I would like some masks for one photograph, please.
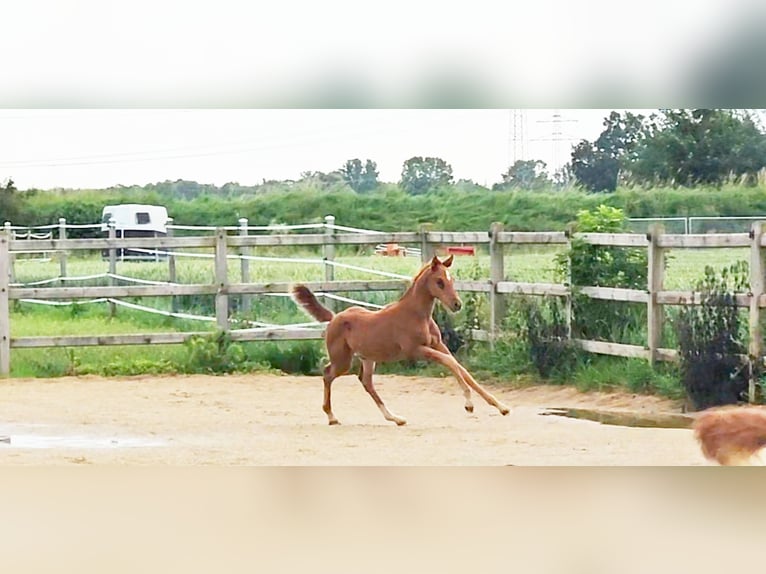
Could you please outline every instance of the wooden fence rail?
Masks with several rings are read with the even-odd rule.
[[[166,237],[69,239],[63,231],[58,239],[15,239],[5,231],[0,231],[0,376],[9,375],[11,348],[180,343],[196,333],[163,333],[98,336],[11,337],[9,302],[17,299],[64,300],[153,296],[214,295],[217,328],[229,331],[235,341],[321,338],[322,330],[314,328],[284,328],[249,330],[232,329],[230,325],[228,297],[288,293],[290,282],[251,283],[248,279],[248,268],[242,260],[242,283],[231,283],[227,275],[227,256],[229,252],[248,254],[255,248],[281,246],[321,246],[325,265],[325,281],[308,283],[312,289],[329,293],[358,291],[403,290],[408,283],[403,280],[335,281],[331,263],[335,256],[335,247],[340,245],[415,244],[420,245],[423,261],[427,260],[439,245],[459,244],[486,245],[490,255],[490,276],[485,280],[457,281],[458,291],[489,294],[490,302],[490,330],[473,332],[476,339],[491,341],[499,332],[508,297],[515,295],[545,295],[565,298],[570,310],[573,290],[569,284],[526,283],[507,280],[513,266],[506,268],[506,256],[513,261],[513,245],[569,245],[574,238],[594,245],[645,248],[648,256],[648,284],[645,290],[625,289],[578,285],[577,292],[590,298],[647,305],[647,340],[644,346],[601,341],[575,340],[587,352],[647,359],[651,362],[677,360],[677,350],[660,347],[664,305],[699,305],[701,294],[688,291],[667,291],[663,289],[665,251],[669,249],[735,247],[750,247],[750,292],[736,294],[736,304],[749,309],[750,333],[749,356],[754,362],[762,359],[761,311],[766,305],[764,278],[766,271],[766,235],[760,222],[753,224],[750,234],[666,235],[660,226],[654,226],[647,234],[620,234],[505,231],[500,223],[493,224],[488,232],[453,232],[433,231],[425,224],[418,232],[368,233],[338,232],[330,215],[322,233],[282,233],[266,235],[248,235],[246,221],[231,235],[222,227],[212,235],[176,237],[170,234]],[[109,250],[111,255],[123,248],[160,250],[209,249],[215,256],[215,278],[212,284],[176,284],[173,277],[167,285],[115,285],[84,287],[28,287],[11,285],[13,254],[28,251],[69,252],[81,250]],[[176,257],[169,257],[169,274],[174,275]],[[755,384],[752,380],[749,397],[754,400]]]

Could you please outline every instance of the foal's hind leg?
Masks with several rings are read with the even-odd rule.
[[[373,374],[375,367],[375,362],[367,359],[362,359],[359,376],[359,378],[365,389],[370,395],[382,413],[385,419],[394,422],[400,426],[406,424],[406,420],[391,413],[385,405],[373,386]]]
[[[344,343],[340,345],[334,345],[328,348],[330,358],[330,362],[324,369],[323,375],[324,387],[324,393],[323,410],[328,417],[328,421],[330,425],[335,425],[340,423],[333,413],[331,405],[331,386],[334,379],[347,373],[351,364],[352,354],[350,350]]]

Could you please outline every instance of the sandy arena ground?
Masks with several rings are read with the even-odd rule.
[[[275,465],[707,465],[689,429],[634,428],[539,414],[546,408],[569,407],[630,411],[640,413],[678,413],[680,404],[659,398],[627,394],[582,393],[570,388],[539,386],[520,389],[486,386],[512,409],[505,418],[474,394],[475,413],[464,412],[462,395],[454,379],[376,376],[376,387],[389,408],[408,422],[400,428],[384,419],[355,376],[342,377],[333,384],[333,408],[342,425],[330,427],[321,409],[322,385],[320,377],[245,375],[241,376],[150,376],[135,378],[107,378],[11,379],[0,382],[0,465]]]

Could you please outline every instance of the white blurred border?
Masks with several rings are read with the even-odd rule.
[[[226,0],[205,3],[77,0],[64,3],[43,0],[4,4],[0,12],[4,24],[0,44],[4,58],[0,100],[2,107],[615,107],[673,107],[705,97],[695,90],[713,54],[725,54],[739,39],[737,30],[763,18],[765,12],[755,1],[676,3],[653,0],[640,3],[597,1],[574,3],[545,1],[507,4],[480,0],[456,7],[434,2],[407,3],[398,1],[362,6],[354,1],[255,3]],[[757,107],[764,94],[753,94],[751,107]]]

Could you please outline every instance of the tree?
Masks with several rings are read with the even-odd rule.
[[[527,190],[531,190],[545,188],[551,183],[546,168],[546,163],[540,160],[516,160],[502,176],[502,183],[496,184],[492,189],[500,189],[515,188]]]
[[[400,184],[406,192],[414,195],[423,194],[442,185],[447,185],[451,184],[453,180],[452,167],[443,160],[439,158],[415,156],[404,162],[402,171]]]
[[[339,171],[343,179],[352,189],[358,193],[365,193],[374,190],[378,185],[378,175],[377,166],[374,161],[367,159],[363,167],[361,160],[357,159],[347,161]]]
[[[607,153],[596,148],[594,144],[586,140],[582,140],[573,149],[571,156],[571,170],[577,182],[589,190],[595,192],[612,192],[616,189],[619,170],[619,162]]]
[[[597,192],[614,192],[620,179],[626,180],[629,176],[631,163],[635,160],[637,147],[646,136],[645,119],[643,115],[636,115],[628,112],[624,115],[613,111],[603,122],[604,130],[593,144],[587,140],[582,140],[572,150],[571,171],[577,181],[589,190]]]
[[[636,180],[645,183],[661,183],[686,186],[705,184],[720,185],[730,176],[742,177],[746,183],[755,184],[757,171],[766,167],[766,137],[750,113],[742,110],[710,109],[676,110],[662,110],[662,115],[654,118],[649,127],[649,134],[638,148],[631,170]]]
[[[13,180],[9,178],[0,186],[0,223],[5,221],[18,222],[18,216],[20,212],[19,199],[16,193],[17,191]]]
[[[334,187],[342,182],[343,178],[341,172],[337,170],[327,173],[319,171],[307,171],[301,172],[301,182],[307,183],[320,189],[328,189]]]

